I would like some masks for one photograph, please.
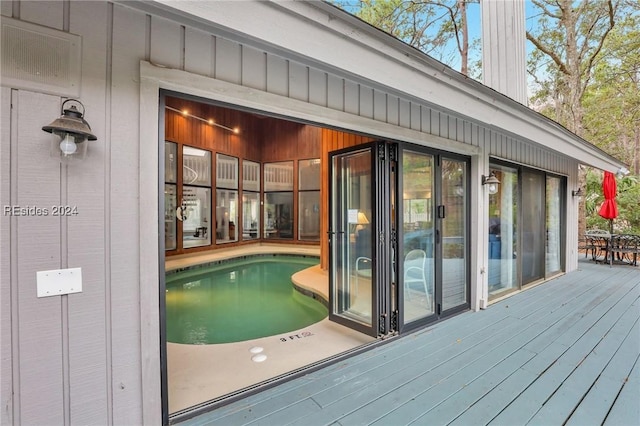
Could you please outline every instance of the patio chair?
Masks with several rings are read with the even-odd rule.
[[[624,234],[619,234],[611,237],[611,243],[609,249],[609,256],[610,266],[616,260],[629,263],[637,267],[637,260],[640,255],[640,235]]]
[[[585,233],[584,243],[578,247],[585,250],[585,259],[591,253],[592,260],[596,261],[600,255],[603,255],[606,262],[608,247],[611,235],[608,231],[597,229],[589,230]]]
[[[410,289],[410,283],[419,283],[423,286],[428,306],[431,306],[430,294],[428,288],[426,273],[426,254],[424,250],[418,249],[410,250],[405,257],[404,266],[404,286],[405,292],[410,300],[411,296]]]

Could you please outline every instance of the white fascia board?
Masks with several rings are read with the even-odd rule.
[[[480,155],[481,151],[479,147],[429,134],[332,109],[246,87],[175,69],[158,66],[142,60],[140,66],[141,79],[155,82],[158,88],[179,92],[245,108],[249,110],[260,111],[288,117],[313,124],[348,130],[381,138],[396,139],[470,156]]]
[[[477,122],[572,157],[582,163],[604,170],[615,172],[626,165],[529,108],[457,72],[430,57],[374,28],[343,11],[321,1],[306,2],[300,1],[273,2],[261,1],[191,1],[157,0],[154,2],[189,15],[191,19],[208,22],[217,28],[223,27],[227,32],[243,39],[254,39],[288,53],[293,57],[306,58],[352,76],[354,80],[384,90],[391,90],[428,103],[462,118]]]

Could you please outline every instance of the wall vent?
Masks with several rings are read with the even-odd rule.
[[[81,65],[81,37],[76,35],[9,18],[2,17],[1,24],[1,32],[2,48],[1,57],[2,65],[0,82],[2,86],[25,89],[52,94],[70,97],[79,97],[80,93]]]

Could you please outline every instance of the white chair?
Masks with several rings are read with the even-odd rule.
[[[405,257],[404,266],[404,286],[405,292],[410,300],[411,296],[410,289],[410,283],[422,283],[427,301],[427,305],[431,307],[431,300],[427,282],[426,271],[426,254],[424,250],[419,249],[410,250]]]
[[[355,280],[355,285],[356,295],[359,291],[359,278],[362,277],[366,278],[370,280],[372,276],[372,260],[367,257],[361,256],[356,259],[355,264],[356,271]]]

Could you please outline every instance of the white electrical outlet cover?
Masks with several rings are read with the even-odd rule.
[[[82,275],[81,268],[72,268],[68,269],[41,271],[37,271],[37,297],[45,297],[82,292]]]

